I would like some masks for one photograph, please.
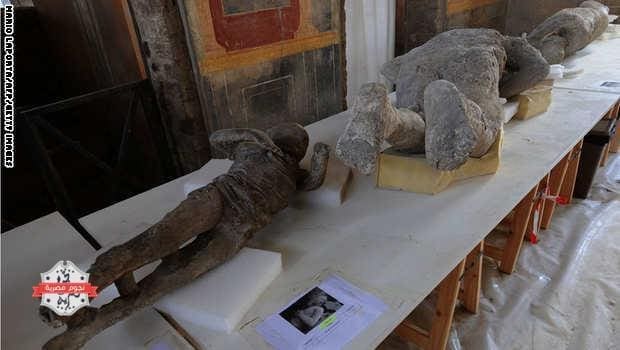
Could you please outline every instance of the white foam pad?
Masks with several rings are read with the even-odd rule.
[[[504,123],[508,123],[517,113],[519,108],[519,104],[518,100],[513,102],[509,102],[503,105],[504,121]]]
[[[203,276],[187,286],[179,289],[160,300],[154,307],[172,316],[184,329],[184,323],[190,323],[198,326],[217,331],[231,332],[260,295],[278,275],[282,269],[281,254],[267,251],[248,248],[243,248],[234,258]]]
[[[298,192],[293,204],[295,206],[302,206],[305,204],[309,204],[317,206],[323,206],[338,207],[344,202],[347,188],[353,175],[351,169],[345,165],[341,161],[337,159],[333,152],[331,152],[324,181],[321,187],[315,190],[306,192],[302,191]]]

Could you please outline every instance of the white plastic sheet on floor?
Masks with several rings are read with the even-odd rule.
[[[550,229],[541,232],[539,244],[524,243],[516,270],[512,275],[504,275],[497,270],[495,262],[485,259],[480,310],[479,315],[472,315],[458,309],[447,349],[482,349],[493,350],[524,349],[620,349],[620,156],[613,156],[606,167],[599,169],[588,200],[574,200],[572,205],[557,208]],[[428,323],[431,297],[416,309],[413,316],[419,322]],[[384,349],[415,349],[392,335],[380,348]]]

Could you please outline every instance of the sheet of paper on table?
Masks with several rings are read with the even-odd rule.
[[[306,292],[291,302],[278,313],[270,316],[262,323],[257,326],[257,331],[275,348],[279,350],[290,349],[340,349],[366,328],[387,309],[387,305],[375,296],[356,287],[339,277],[331,275],[327,277],[322,283]]]

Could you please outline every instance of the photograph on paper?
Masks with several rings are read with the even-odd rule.
[[[296,301],[286,309],[280,313],[280,316],[302,333],[306,334],[318,325],[335,313],[343,304],[335,298],[324,291],[320,287],[315,287]]]

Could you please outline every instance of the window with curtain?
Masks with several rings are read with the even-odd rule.
[[[395,16],[396,0],[345,0],[346,23],[347,93],[347,104],[351,105],[360,87],[367,82],[379,82],[387,84],[386,80],[381,76],[380,71],[382,65],[394,57],[395,35]]]

